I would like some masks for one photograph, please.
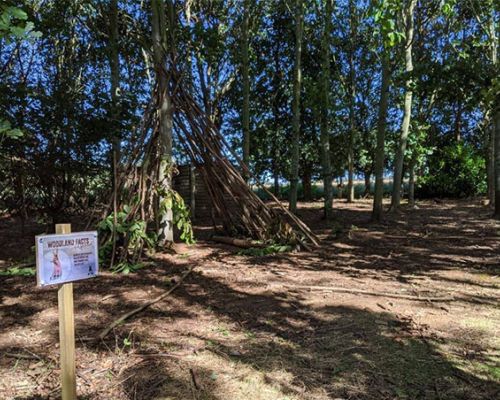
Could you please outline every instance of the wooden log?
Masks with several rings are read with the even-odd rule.
[[[233,238],[225,236],[221,236],[215,235],[211,237],[212,241],[220,243],[227,244],[242,248],[261,248],[265,247],[265,244],[258,242],[245,239]]]

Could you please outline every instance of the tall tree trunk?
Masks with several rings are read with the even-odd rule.
[[[413,79],[411,75],[413,71],[412,46],[414,34],[414,11],[417,0],[410,0],[405,11],[404,21],[406,28],[405,61],[405,71],[407,75],[405,84],[406,90],[404,104],[404,114],[401,133],[397,149],[394,170],[391,209],[396,212],[400,205],[401,194],[403,175],[404,158],[407,145],[412,109],[412,102],[413,90],[412,92]]]
[[[279,136],[280,127],[279,114],[279,97],[281,77],[280,74],[280,49],[279,44],[277,41],[273,47],[273,64],[274,62],[273,80],[272,84],[274,93],[272,99],[273,126],[274,130],[274,134],[276,138]],[[272,162],[272,170],[274,178],[274,194],[279,198],[281,197],[279,180],[280,176],[280,144],[278,140],[272,140],[272,152],[271,156]],[[273,19],[273,27],[275,28],[276,21]]]
[[[383,196],[384,184],[383,179],[385,155],[385,135],[388,104],[388,99],[390,79],[390,62],[388,50],[384,48],[382,56],[382,73],[379,105],[377,127],[377,139],[375,159],[375,192],[373,204],[372,220],[379,221],[382,219],[383,211]]]
[[[500,219],[500,103],[498,99],[496,101],[496,109],[494,113],[494,119],[495,151],[495,210],[494,214],[497,219]]]
[[[368,196],[370,194],[371,188],[371,172],[369,169],[365,169],[364,174],[365,185],[364,192],[364,196]]]
[[[414,197],[415,191],[415,161],[411,159],[409,166],[409,179],[408,198],[409,206],[413,208],[415,207],[415,195]]]
[[[491,122],[487,128],[487,158],[487,193],[489,201],[489,206],[494,208],[495,200],[495,126]]]
[[[172,188],[172,131],[173,127],[172,110],[172,105],[168,90],[169,82],[169,78],[166,71],[167,27],[165,13],[165,5],[163,0],[151,0],[152,10],[152,26],[153,52],[155,68],[158,85],[158,90],[159,100],[158,105],[159,127],[160,149],[160,164],[159,183],[165,192]],[[172,209],[168,209],[167,211],[159,215],[158,245],[162,247],[167,245],[173,241]],[[159,200],[161,204],[165,200],[162,195]]]
[[[250,123],[249,106],[250,86],[249,71],[249,12],[250,2],[249,0],[245,0],[243,5],[244,9],[243,13],[242,36],[242,87],[243,85],[242,92],[242,120],[243,142],[243,160],[246,166],[249,166],[250,158],[250,129],[249,127]],[[245,171],[244,176],[245,180],[248,180],[248,173]]]
[[[457,111],[455,121],[454,133],[456,142],[461,142],[461,131],[462,121],[463,107],[462,100],[458,98],[457,107]]]
[[[311,172],[310,170],[307,166],[304,170],[302,178],[304,201],[308,201],[306,202],[312,201],[312,189]]]
[[[119,103],[120,89],[119,85],[120,81],[119,62],[119,57],[118,40],[119,36],[118,19],[118,4],[117,0],[112,0],[110,4],[110,15],[109,60],[111,75],[111,99],[112,105],[111,110],[111,114],[113,130],[112,146],[113,156],[113,164],[114,166],[118,165],[120,157],[120,135],[119,128],[120,108]]]
[[[354,201],[354,148],[356,132],[355,111],[356,83],[354,59],[354,55],[356,48],[357,25],[355,15],[356,9],[354,0],[349,0],[350,27],[349,61],[349,84],[350,88],[349,101],[349,124],[350,126],[349,131],[348,154],[348,177],[347,198],[347,202],[350,203]]]
[[[329,123],[328,113],[329,115],[330,77],[330,44],[331,22],[333,4],[333,0],[326,0],[324,15],[324,25],[322,41],[322,51],[321,94],[321,104],[320,137],[321,155],[322,173],[324,192],[324,214],[327,219],[332,216],[332,204],[333,200],[332,179],[332,172],[330,156],[330,144]]]
[[[295,57],[293,79],[293,98],[292,109],[293,119],[292,128],[293,132],[291,169],[290,190],[289,207],[290,211],[295,213],[297,209],[297,193],[299,176],[299,151],[300,129],[300,100],[302,76],[301,65],[302,46],[303,24],[303,0],[295,0],[295,36],[296,40],[295,47]]]
[[[498,153],[498,148],[496,145],[496,137],[498,134],[498,128],[495,122],[497,120],[493,109],[492,116],[493,122],[489,130],[488,153],[488,164],[487,168],[488,174],[488,196],[490,205],[495,205],[495,211],[499,207],[497,203],[499,202],[496,192],[498,191],[496,184],[496,171],[496,158],[495,154]],[[491,60],[493,65],[497,68],[498,64],[498,40],[495,16],[495,8],[493,5],[491,12],[489,23],[489,29],[491,45]]]
[[[111,153],[112,171],[113,229],[113,240],[112,238],[113,248],[110,264],[113,268],[116,246],[116,234],[118,207],[118,191],[117,184],[119,171],[120,153],[120,139],[119,119],[120,115],[119,100],[119,82],[120,78],[119,71],[119,58],[118,39],[119,35],[118,22],[118,0],[111,0],[109,14],[110,18],[109,27],[109,62],[111,74],[111,111],[110,115],[112,130],[112,146]]]
[[[281,193],[280,192],[279,174],[275,173],[274,174],[274,193],[277,198],[280,198]]]

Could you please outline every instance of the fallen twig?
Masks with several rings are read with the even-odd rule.
[[[99,301],[103,302],[107,300],[117,296],[117,294],[109,294],[105,296]]]
[[[177,283],[173,286],[166,292],[159,296],[132,310],[124,314],[115,320],[109,325],[104,329],[101,332],[98,336],[99,339],[104,339],[111,331],[113,329],[120,324],[131,317],[142,311],[148,307],[162,300],[169,295],[176,289],[177,289],[188,275],[193,271],[194,267],[191,267],[183,274]]]
[[[12,353],[4,353],[4,354],[6,357],[22,359],[33,360],[44,360],[39,356],[38,356],[35,354],[30,354]]]
[[[192,368],[189,369],[189,370],[193,384],[196,390],[200,390],[200,387],[198,383],[194,372]]]

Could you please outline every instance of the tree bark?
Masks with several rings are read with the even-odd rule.
[[[415,199],[414,195],[415,191],[415,163],[413,160],[410,162],[409,169],[409,179],[408,198],[408,202],[410,207],[415,207]]]
[[[311,171],[308,169],[306,169],[303,174],[302,179],[304,201],[312,201],[312,190]]]
[[[397,211],[400,206],[401,194],[403,175],[404,160],[411,118],[412,108],[412,100],[413,92],[412,90],[413,80],[411,75],[413,71],[412,46],[414,34],[414,11],[416,4],[416,0],[410,0],[407,7],[404,20],[406,28],[405,61],[405,71],[407,75],[405,84],[406,90],[404,104],[404,114],[401,133],[397,149],[395,163],[393,179],[393,186],[391,206],[391,211]]]
[[[242,95],[242,120],[243,142],[243,162],[248,168],[250,160],[250,125],[249,102],[250,90],[249,67],[249,10],[250,4],[249,0],[245,0],[243,6],[242,41]],[[248,175],[245,171],[244,177],[247,182],[249,178]]]
[[[295,57],[293,79],[293,96],[292,111],[293,117],[292,128],[293,132],[292,147],[291,174],[290,187],[289,210],[294,213],[297,211],[297,195],[299,175],[299,151],[300,129],[300,99],[302,76],[301,66],[302,46],[303,24],[303,0],[295,0],[295,36],[296,40],[295,47]]]
[[[159,125],[160,151],[160,162],[159,183],[165,192],[172,188],[172,131],[173,127],[172,110],[172,103],[168,92],[169,82],[169,78],[166,71],[167,27],[165,13],[165,5],[163,0],[151,0],[152,12],[152,28],[153,52],[156,75],[158,83],[159,107],[158,105]],[[159,215],[158,240],[158,246],[163,247],[173,242],[173,219],[172,210],[169,209]],[[160,204],[166,199],[162,196],[160,196]]]
[[[349,0],[350,26],[350,35],[349,58],[349,84],[350,88],[349,103],[349,123],[350,127],[349,132],[348,159],[348,175],[347,198],[347,202],[350,203],[354,201],[354,148],[356,131],[355,112],[356,83],[354,59],[354,55],[356,48],[355,40],[357,33],[357,29],[356,20],[354,15],[356,8],[353,0]]]
[[[321,104],[320,137],[322,173],[324,192],[324,214],[327,219],[331,218],[332,214],[333,193],[332,188],[332,172],[330,156],[330,144],[329,123],[328,113],[329,115],[330,77],[330,44],[331,22],[333,4],[333,0],[326,0],[324,14],[324,26],[321,46],[322,48],[321,95]]]
[[[375,159],[375,192],[373,204],[372,219],[374,221],[381,221],[383,214],[383,196],[384,184],[383,179],[385,155],[385,135],[388,104],[388,99],[390,79],[390,62],[388,50],[384,48],[382,56],[382,71],[379,106],[377,126],[377,139]]]

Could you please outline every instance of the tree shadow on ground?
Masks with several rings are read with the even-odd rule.
[[[304,399],[309,398],[334,399],[339,398],[366,399],[397,398],[420,399],[493,399],[500,393],[500,383],[475,376],[461,369],[439,352],[435,339],[421,330],[409,319],[402,319],[388,313],[378,313],[350,307],[316,306],[305,306],[303,302],[287,293],[253,294],[235,290],[220,282],[197,273],[190,279],[196,283],[187,290],[181,289],[174,295],[191,307],[204,307],[217,314],[220,319],[239,327],[246,333],[246,339],[232,339],[231,334],[237,335],[236,331],[219,340],[201,334],[196,337],[207,344],[205,350],[211,351],[236,364],[243,364],[263,373],[270,384],[276,386],[285,394],[292,394]],[[147,373],[150,369],[146,363],[139,373]],[[192,332],[184,332],[183,336],[197,336]],[[147,341],[154,340],[155,334],[151,333]],[[202,371],[202,375],[210,374],[210,370]]]
[[[278,255],[274,257],[250,257],[249,263],[271,264],[282,261],[299,264],[304,268],[321,271],[334,270],[353,277],[370,276],[375,279],[396,279],[406,283],[408,275],[414,276],[463,268],[494,276],[500,274],[500,268],[495,261],[500,240],[495,223],[486,209],[475,210],[477,215],[471,215],[471,206],[464,202],[456,202],[446,206],[423,204],[419,210],[404,208],[401,213],[387,215],[384,224],[374,224],[369,221],[370,214],[366,204],[361,204],[355,209],[339,209],[331,221],[322,220],[317,208],[304,208],[300,210],[301,214],[323,240],[321,249],[312,253],[303,253],[296,255]]]
[[[187,361],[182,358],[152,357],[129,365],[118,374],[113,385],[120,384],[129,399],[153,398],[169,396],[175,399],[194,398],[208,400],[224,400],[224,389],[221,382],[210,378],[218,369],[218,364],[228,362],[264,374],[264,383],[283,395],[299,399],[333,399],[340,398],[363,399],[465,399],[470,400],[495,398],[500,392],[500,383],[464,371],[440,352],[436,339],[415,325],[412,320],[401,318],[389,313],[377,313],[366,309],[310,303],[300,293],[279,291],[237,290],[217,279],[205,276],[202,272],[193,272],[184,285],[174,292],[168,306],[149,309],[139,316],[142,328],[135,333],[135,340],[157,350],[166,344],[150,322],[167,323],[182,318],[188,319],[201,312],[215,316],[232,327],[227,336],[215,337],[200,327],[193,327],[192,331],[167,331],[167,342],[174,344],[180,341],[196,339],[204,344],[198,351],[202,355],[208,352],[215,354],[214,363],[202,366],[197,364],[196,357]],[[98,355],[114,347],[113,337],[108,342],[84,343],[85,348]],[[134,308],[138,303],[122,297],[120,307],[107,310],[108,320],[125,310]],[[131,333],[131,325],[138,326],[138,320],[134,319],[116,329],[115,337],[124,338]],[[78,325],[79,332],[96,332],[96,321],[82,320]],[[194,364],[200,385],[199,389],[193,388],[189,370]],[[106,291],[104,287],[87,285],[84,290],[93,294]],[[158,285],[164,277],[151,275],[146,281]],[[92,304],[81,304],[81,312],[92,308]],[[54,329],[51,341],[57,343],[57,333]],[[233,379],[244,381],[247,377],[241,374]],[[95,398],[102,398],[97,391]]]

